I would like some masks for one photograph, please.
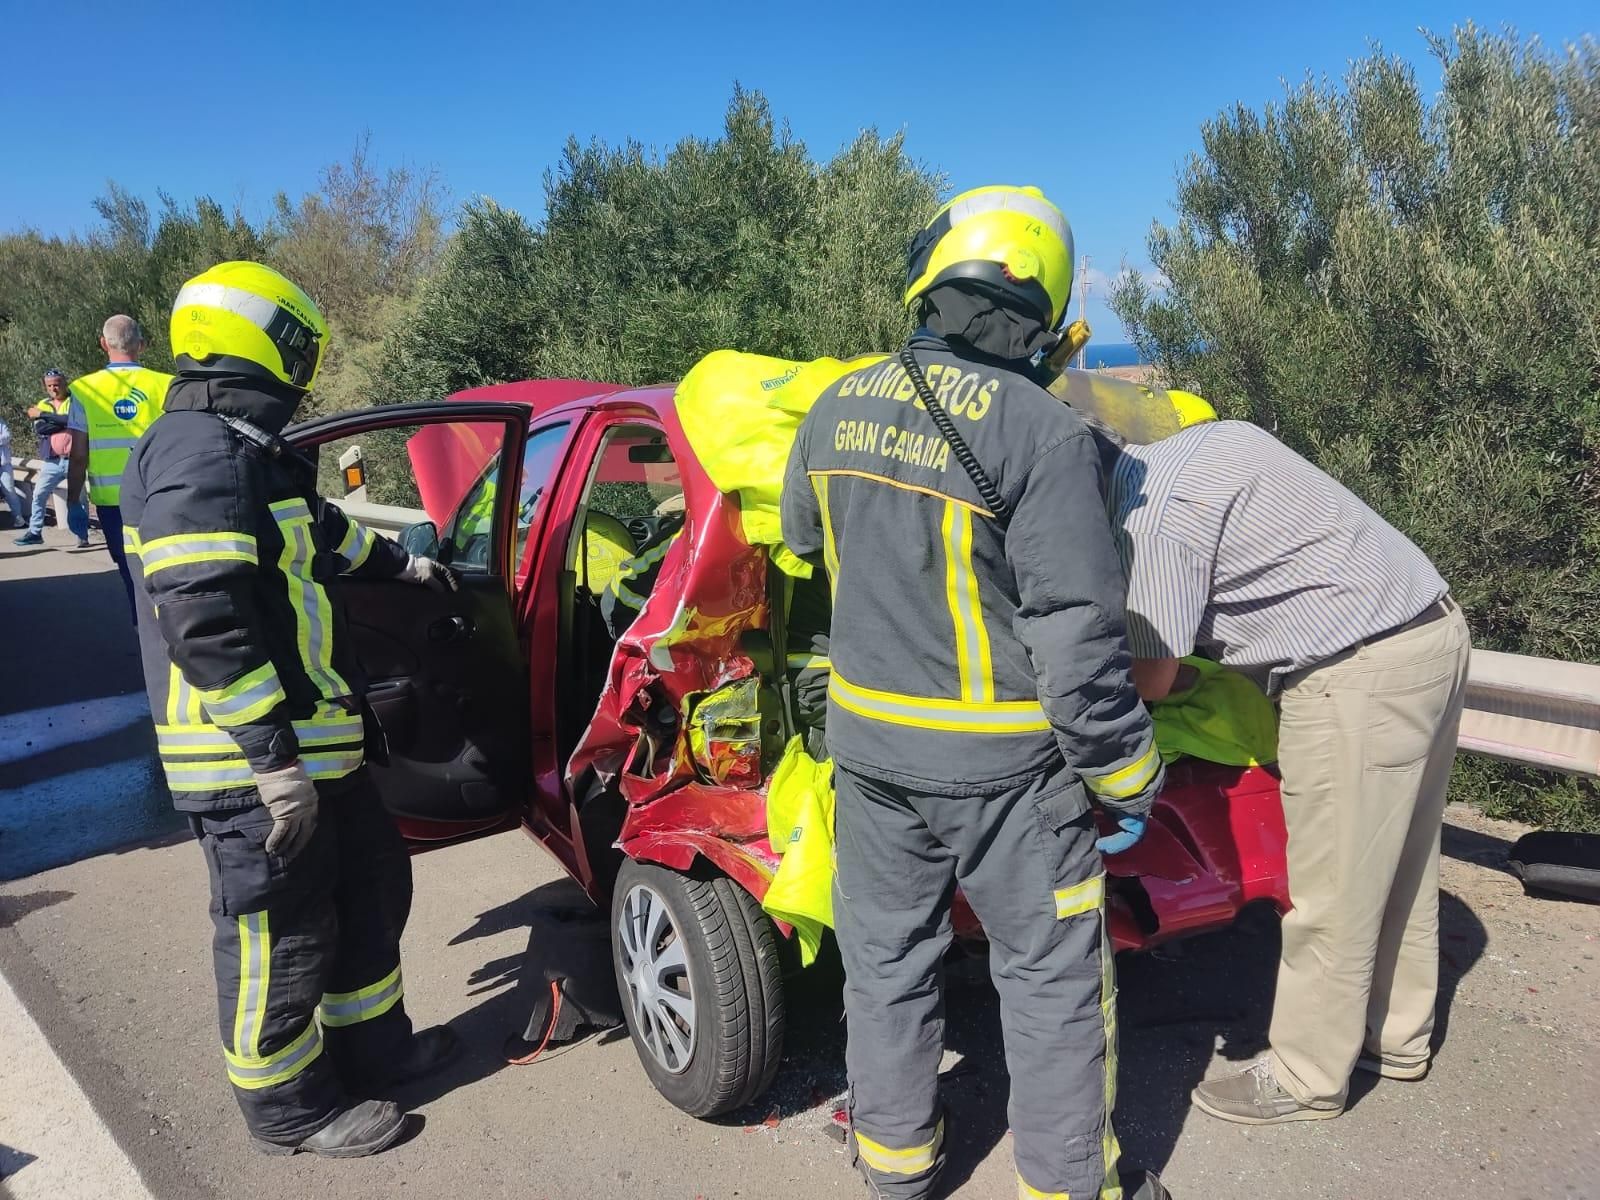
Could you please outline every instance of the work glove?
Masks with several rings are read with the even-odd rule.
[[[1143,816],[1123,815],[1116,818],[1119,832],[1103,836],[1097,839],[1096,848],[1100,853],[1107,855],[1120,853],[1132,848],[1143,836],[1147,826],[1147,818]]]
[[[432,559],[412,555],[397,577],[403,581],[425,585],[439,592],[453,592],[458,590],[458,582],[454,573],[447,567]]]
[[[284,768],[255,774],[254,779],[263,803],[273,819],[273,827],[265,842],[265,848],[268,853],[292,859],[308,845],[316,829],[318,809],[318,798],[315,786],[301,763],[297,761]]]

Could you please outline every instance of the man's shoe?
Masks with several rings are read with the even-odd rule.
[[[1270,1058],[1264,1057],[1242,1072],[1203,1082],[1192,1091],[1192,1101],[1197,1108],[1213,1117],[1241,1124],[1262,1125],[1334,1118],[1342,1113],[1343,1107],[1318,1108],[1303,1104],[1284,1090],[1275,1077]]]
[[[82,550],[91,548],[91,541],[87,538],[80,538],[77,543],[77,549]]]
[[[448,1026],[440,1025],[414,1034],[404,1051],[393,1060],[371,1083],[376,1087],[392,1087],[428,1076],[440,1070],[458,1058],[462,1050],[462,1043]]]
[[[37,534],[30,532],[22,535],[14,540],[14,544],[20,546],[36,546],[44,544],[44,539],[41,534]]]
[[[354,1158],[374,1155],[390,1147],[405,1131],[407,1115],[392,1101],[369,1100],[358,1103],[340,1113],[315,1133],[295,1145],[252,1139],[256,1148],[267,1155],[284,1156],[305,1152],[332,1158]]]
[[[1363,1052],[1356,1061],[1356,1069],[1393,1080],[1412,1081],[1422,1080],[1428,1073],[1430,1068],[1430,1061],[1426,1059],[1413,1063],[1397,1061],[1376,1053]]]

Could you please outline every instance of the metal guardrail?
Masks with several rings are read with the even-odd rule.
[[[1531,766],[1600,778],[1600,666],[1474,649],[1458,743],[1461,750]],[[340,508],[363,525],[393,537],[408,526],[429,519],[423,510],[368,502],[361,491],[339,500]],[[26,479],[42,465],[35,461],[17,462],[17,472]],[[58,522],[65,526],[65,504],[57,493]]]
[[[31,516],[33,487],[39,473],[45,465],[43,461],[36,458],[25,459],[13,459],[12,470],[14,484],[27,484],[26,510]],[[55,492],[51,499],[51,510],[54,514],[57,527],[61,529],[67,529],[67,512],[66,489],[64,485]],[[88,486],[86,478],[84,485],[85,499],[87,495]]]
[[[1600,777],[1600,666],[1474,649],[1458,743],[1460,750],[1536,767]],[[427,520],[424,511],[369,503],[355,493],[338,502],[349,515],[371,528],[394,536],[410,524]]]
[[[1600,776],[1600,666],[1480,650],[1473,651],[1458,745],[1461,750],[1528,765],[1575,774]]]
[[[365,526],[390,536],[395,536],[410,525],[429,520],[424,510],[369,502],[353,493],[337,502],[341,509]],[[44,465],[39,459],[13,460],[13,478],[18,484],[28,484],[30,508],[32,483]],[[65,489],[61,488],[51,499],[58,526],[66,528],[66,510]]]
[[[369,529],[394,537],[408,526],[429,520],[424,510],[375,503],[355,498],[353,494],[337,501],[338,507],[350,517]]]

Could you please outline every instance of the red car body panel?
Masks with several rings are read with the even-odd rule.
[[[616,845],[629,856],[684,871],[702,857],[761,899],[780,862],[767,841],[764,780],[747,787],[714,782],[690,750],[683,719],[697,697],[757,674],[745,637],[767,626],[767,554],[743,539],[736,500],[720,493],[700,467],[677,419],[671,387],[624,391],[614,386],[564,380],[500,385],[461,393],[451,399],[518,400],[535,406],[534,425],[569,419],[572,432],[518,571],[519,616],[530,651],[535,788],[521,823],[596,899],[600,898],[591,859],[605,848],[582,845],[572,788],[590,772],[619,790],[628,807]],[[644,419],[664,429],[681,473],[687,513],[683,534],[671,545],[645,607],[617,643],[598,705],[569,763],[558,763],[553,739],[554,673],[535,647],[554,648],[556,611],[549,546],[567,546],[593,458],[607,425]],[[1133,849],[1108,859],[1110,932],[1117,949],[1134,949],[1229,924],[1244,905],[1261,900],[1287,911],[1286,837],[1275,771],[1184,761],[1172,766],[1146,835]],[[490,454],[489,441],[451,435],[416,444],[413,454],[435,498],[453,491],[458,503]],[[981,926],[959,895],[953,919],[958,937],[982,937]],[[407,835],[427,840],[428,830],[406,826]]]
[[[490,460],[500,449],[503,428],[497,423],[461,423],[424,426],[406,442],[424,511],[441,528]],[[488,400],[518,402],[532,406],[535,421],[562,404],[603,396],[621,390],[619,386],[580,380],[540,380],[486,386],[455,393],[449,399],[457,401]]]
[[[702,855],[760,899],[776,869],[777,858],[766,841],[765,791],[711,783],[697,766],[681,733],[681,718],[692,698],[756,675],[756,665],[739,645],[746,632],[763,629],[767,621],[767,555],[743,540],[736,502],[717,490],[693,456],[677,418],[670,388],[643,393],[655,410],[673,448],[684,487],[687,517],[684,531],[668,551],[646,605],[617,643],[606,686],[590,725],[567,770],[569,782],[591,768],[618,786],[629,807],[617,844],[630,856],[682,870]],[[670,725],[651,717],[664,711],[674,714]]]

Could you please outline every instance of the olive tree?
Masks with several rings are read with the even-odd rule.
[[[1478,646],[1521,653],[1600,661],[1600,226],[1600,51],[1592,40],[1557,51],[1467,25],[1427,43],[1443,74],[1439,93],[1425,96],[1410,64],[1378,51],[1352,64],[1342,81],[1308,80],[1259,112],[1239,105],[1204,124],[1201,150],[1179,173],[1175,223],[1154,226],[1148,246],[1160,283],[1133,274],[1113,293],[1113,307],[1165,378],[1204,394],[1229,416],[1255,419],[1351,486],[1431,555],[1468,613]],[[1573,825],[1600,825],[1600,793],[1590,784],[1471,763],[1458,773],[1458,788],[1488,804]]]

